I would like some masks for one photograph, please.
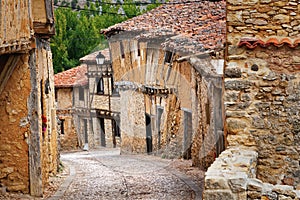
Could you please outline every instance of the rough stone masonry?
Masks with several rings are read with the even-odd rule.
[[[257,182],[250,187],[249,178],[245,184],[243,191],[256,191],[255,195],[248,193],[237,199],[295,199],[299,198],[292,189],[300,190],[300,169],[299,164],[300,142],[300,52],[299,48],[300,34],[300,1],[292,0],[277,1],[273,0],[249,0],[245,1],[233,0],[227,0],[227,40],[228,44],[225,71],[225,89],[224,98],[228,147],[227,153],[233,159],[236,155],[229,150],[238,146],[247,150],[257,152],[257,166],[254,168],[256,172],[255,177]],[[271,188],[275,187],[275,190],[265,190],[262,184],[268,184]],[[206,178],[206,191],[208,187],[208,178]],[[209,194],[204,199],[212,199]],[[287,191],[294,194],[289,196]],[[212,168],[218,169],[214,164]],[[234,172],[229,166],[228,170]],[[237,192],[231,190],[231,194]],[[282,194],[283,189],[286,193]]]

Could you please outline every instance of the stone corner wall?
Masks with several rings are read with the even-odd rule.
[[[268,183],[264,183],[260,180],[256,178],[257,163],[258,159],[258,154],[256,149],[236,147],[230,147],[220,154],[220,155],[207,171],[205,175],[205,183],[203,197],[204,200],[215,200],[228,199],[235,200],[276,199],[282,200],[285,199],[300,199],[300,190],[294,190],[293,186],[283,185],[273,185]]]
[[[224,102],[225,108],[227,141],[229,146],[251,146],[257,148],[258,155],[257,178],[274,185],[283,184],[300,188],[300,167],[299,163],[300,155],[300,118],[299,114],[300,110],[299,104],[300,100],[300,54],[298,42],[300,38],[300,6],[299,1],[293,0],[278,1],[272,0],[255,0],[251,1],[227,0],[227,54],[224,75]]]

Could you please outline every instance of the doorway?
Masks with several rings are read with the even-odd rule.
[[[101,146],[105,147],[106,146],[105,133],[105,127],[104,118],[97,118],[99,119],[100,129]]]
[[[191,155],[192,137],[192,113],[188,111],[184,111],[184,122],[183,120],[184,126],[184,133],[183,150],[183,158],[186,159],[191,159]]]
[[[149,155],[152,151],[152,135],[151,120],[151,116],[149,114],[145,113],[146,130],[146,138],[147,152]]]

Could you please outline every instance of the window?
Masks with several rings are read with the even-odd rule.
[[[122,42],[120,42],[120,46],[121,56],[122,58],[126,58],[125,57],[124,47]]]
[[[166,51],[165,54],[164,62],[167,63],[171,63],[172,56],[172,52],[168,51]]]
[[[83,101],[84,99],[84,88],[83,87],[79,87],[79,100]]]
[[[103,78],[101,77],[102,78],[98,78],[96,79],[97,85],[97,94],[104,94],[104,87]]]
[[[114,80],[112,76],[111,78],[111,84],[112,96],[119,96],[119,90],[114,84]]]
[[[61,130],[61,134],[64,135],[65,131],[64,133],[64,125],[65,119],[60,119],[61,123],[60,126]]]
[[[115,138],[116,137],[120,137],[121,136],[120,131],[120,129],[119,124],[120,124],[119,120],[117,121],[114,119],[112,119],[112,125]]]
[[[84,131],[83,129],[84,133],[84,141],[87,145],[88,141],[88,123],[87,119],[83,119],[84,125]]]

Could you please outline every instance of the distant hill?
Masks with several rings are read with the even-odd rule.
[[[83,9],[86,4],[88,8],[91,5],[89,4],[101,5],[101,2],[118,3],[124,3],[124,0],[104,0],[106,1],[98,0],[54,0],[54,5],[55,7],[60,6],[65,6],[74,8],[78,8]],[[133,0],[133,2],[146,3],[163,3],[167,1],[163,0]],[[143,6],[141,7],[145,7],[147,6]]]

